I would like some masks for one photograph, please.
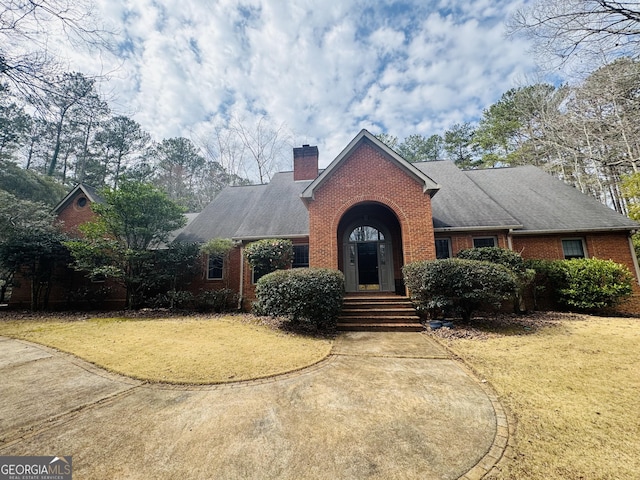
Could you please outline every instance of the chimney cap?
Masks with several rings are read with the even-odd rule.
[[[318,156],[318,147],[316,146],[311,146],[307,144],[305,144],[301,147],[297,147],[293,148],[294,159],[296,157],[305,156],[303,157],[310,156]]]

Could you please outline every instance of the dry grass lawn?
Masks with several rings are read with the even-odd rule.
[[[542,328],[528,327],[496,329],[481,338],[440,338],[444,343],[467,362],[479,375],[491,383],[516,421],[515,450],[501,466],[500,472],[489,478],[500,479],[563,479],[640,479],[640,319],[584,317],[568,318]]]
[[[318,362],[329,354],[332,344],[330,340],[283,333],[264,326],[238,321],[232,317],[212,318],[178,318],[156,319],[104,318],[68,321],[52,319],[38,320],[0,321],[0,334],[46,345],[73,354],[108,370],[136,378],[157,382],[196,384],[218,383],[266,377],[302,368]]]

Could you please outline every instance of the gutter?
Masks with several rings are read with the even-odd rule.
[[[543,235],[566,234],[609,232],[614,232],[635,231],[638,227],[626,226],[622,226],[620,227],[605,227],[581,229],[567,229],[545,230],[522,230],[514,231],[513,234],[518,236],[533,235]]]
[[[640,268],[635,250],[632,239],[632,235],[636,234],[638,230],[633,230],[629,232],[628,240],[634,266],[635,270],[636,278],[637,283],[640,285]]]
[[[300,234],[278,235],[264,235],[258,236],[236,237],[232,237],[232,240],[237,241],[253,241],[265,239],[277,239],[308,238],[310,234]]]
[[[244,294],[244,245],[242,242],[240,245],[240,276],[239,289],[238,310],[241,311],[242,309],[243,300]]]
[[[434,228],[434,233],[449,232],[457,232],[480,231],[501,231],[508,230],[510,231],[523,228],[523,225],[502,225],[498,226],[481,226],[459,227],[448,227]]]

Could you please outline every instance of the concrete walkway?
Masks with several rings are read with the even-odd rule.
[[[73,455],[74,479],[94,479],[479,479],[500,459],[507,442],[507,421],[497,399],[426,335],[415,333],[381,333],[351,332],[339,336],[330,358],[311,368],[270,379],[217,386],[183,387],[143,383],[108,373],[74,357],[42,346],[0,337],[0,455]]]

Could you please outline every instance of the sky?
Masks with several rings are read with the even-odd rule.
[[[101,86],[114,110],[131,116],[157,140],[178,136],[201,139],[211,135],[213,128],[233,117],[249,122],[266,114],[274,126],[284,126],[292,132],[291,146],[310,144],[319,146],[321,167],[328,165],[363,127],[375,134],[384,132],[402,139],[411,134],[441,134],[457,122],[474,121],[508,89],[527,84],[535,73],[535,64],[525,40],[505,37],[505,20],[525,1],[497,0],[210,0],[95,0],[95,14],[116,32],[117,55],[99,55],[76,51],[68,53],[70,67],[88,74],[105,74],[108,79]]]

